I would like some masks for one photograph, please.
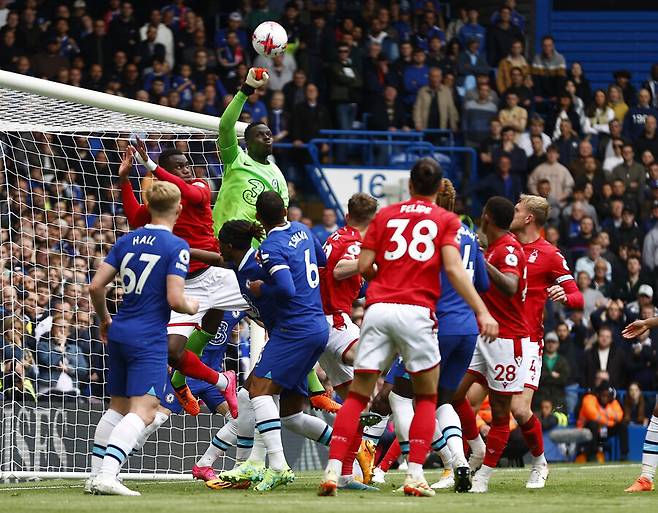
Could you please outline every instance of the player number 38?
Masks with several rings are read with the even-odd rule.
[[[395,230],[389,239],[397,246],[391,251],[384,252],[384,258],[390,261],[399,259],[407,253],[414,260],[423,262],[431,259],[435,252],[434,240],[438,233],[438,228],[435,222],[429,219],[422,220],[414,225],[411,234],[412,239],[408,243],[403,234],[410,221],[409,219],[390,219],[386,226]]]

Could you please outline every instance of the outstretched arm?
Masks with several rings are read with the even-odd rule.
[[[196,260],[211,266],[222,267],[224,266],[224,261],[221,254],[215,252],[198,249],[194,248],[190,248],[190,256],[192,260]]]
[[[151,218],[147,207],[138,203],[135,197],[132,186],[129,179],[129,175],[132,168],[132,161],[135,151],[131,146],[128,146],[125,152],[120,166],[118,175],[124,212],[131,227],[133,228],[140,227],[150,222]]]
[[[234,161],[238,154],[238,142],[235,127],[248,96],[254,93],[256,88],[264,86],[267,82],[269,77],[264,68],[251,68],[248,72],[244,83],[241,88],[227,107],[220,119],[219,125],[217,142],[220,152],[221,157],[224,163],[230,163]]]

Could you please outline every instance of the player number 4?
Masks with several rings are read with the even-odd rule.
[[[120,266],[120,275],[123,285],[125,294],[129,294],[133,292],[138,295],[140,295],[146,282],[156,263],[160,260],[161,256],[152,254],[144,253],[139,256],[139,261],[147,263],[140,275],[138,279],[136,273],[127,266],[134,255],[135,254],[129,252],[124,257]]]
[[[414,260],[423,262],[431,259],[435,252],[434,240],[438,233],[438,228],[436,224],[433,220],[427,219],[421,221],[414,225],[411,235],[412,239],[410,243],[404,238],[403,234],[410,221],[409,219],[390,219],[386,226],[395,230],[390,239],[396,246],[393,251],[385,251],[384,258],[389,261],[396,260],[400,258],[407,253]]]

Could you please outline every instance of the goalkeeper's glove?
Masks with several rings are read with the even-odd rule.
[[[266,85],[269,79],[269,76],[265,68],[250,68],[246,76],[244,84],[242,85],[241,90],[245,95],[249,96],[254,93],[256,89]]]

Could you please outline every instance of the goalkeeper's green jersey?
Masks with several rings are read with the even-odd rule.
[[[253,159],[239,146],[235,129],[235,125],[241,112],[247,97],[244,93],[238,92],[226,109],[219,123],[218,145],[223,163],[223,181],[213,211],[213,222],[216,235],[224,223],[230,220],[242,219],[256,222],[256,201],[261,192],[271,190],[279,192],[287,208],[289,199],[287,185],[283,175],[277,165],[271,162],[266,164],[261,163]]]

